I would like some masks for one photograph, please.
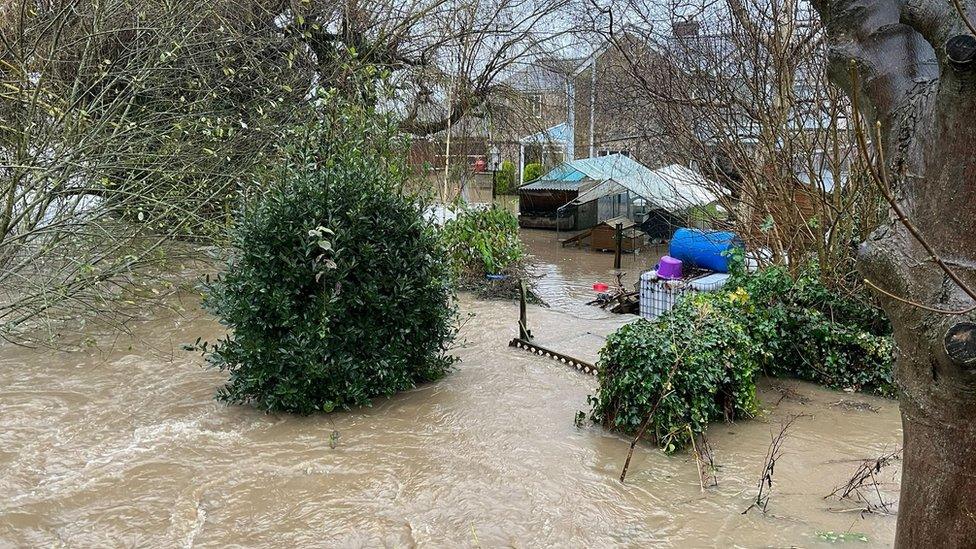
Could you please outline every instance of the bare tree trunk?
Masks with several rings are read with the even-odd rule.
[[[972,324],[973,287],[976,282],[976,75],[976,39],[961,13],[970,6],[965,1],[958,11],[950,1],[920,0],[817,0],[815,6],[826,23],[832,52],[831,78],[855,99],[871,126],[867,133],[876,154],[883,151],[884,178],[896,206],[891,218],[860,248],[859,271],[885,293],[885,308],[892,319],[898,351],[897,377],[904,430],[904,465],[896,547],[972,547],[976,542],[976,324]],[[905,224],[897,210],[911,221]]]

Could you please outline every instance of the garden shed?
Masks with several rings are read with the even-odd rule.
[[[621,224],[622,236],[621,250],[628,253],[637,251],[645,244],[646,238],[639,225],[625,216],[619,216],[605,221],[594,226],[590,232],[590,245],[592,249],[607,250],[614,250],[616,246],[616,225]]]
[[[580,169],[583,160],[577,160],[563,163],[535,180],[529,182],[518,189],[519,205],[519,223],[521,227],[554,229],[566,231],[588,229],[597,223],[597,205],[593,204],[573,210],[559,211],[563,205],[576,199],[582,193],[599,183],[591,175]]]

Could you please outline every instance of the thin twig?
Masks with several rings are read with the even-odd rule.
[[[976,29],[973,24],[970,20],[959,0],[952,0],[953,5],[971,34],[976,35]]]
[[[948,315],[963,315],[976,310],[976,305],[965,309],[953,310],[945,310],[932,307],[898,296],[882,288],[865,277],[863,280],[866,285],[879,292],[887,297],[923,310]]]
[[[903,449],[899,449],[882,455],[877,458],[860,461],[858,467],[846,483],[834,489],[834,491],[824,497],[824,499],[835,497],[840,500],[849,500],[864,503],[865,507],[856,509],[862,512],[873,513],[879,509],[886,513],[892,512],[880,491],[880,483],[875,475],[891,463],[899,458]],[[878,500],[877,506],[871,503],[862,491],[866,489],[873,491]]]
[[[645,433],[651,422],[658,406],[663,400],[673,392],[673,390],[665,393],[657,401],[638,431],[631,443],[629,449],[619,480],[623,484],[636,446]],[[677,361],[675,367],[673,371],[677,369]]]
[[[881,122],[876,123],[875,141],[878,153],[877,168],[868,156],[868,148],[865,134],[860,124],[860,113],[858,108],[857,85],[857,76],[852,66],[851,72],[852,84],[852,104],[855,133],[858,144],[858,148],[869,170],[871,177],[901,224],[905,227],[914,239],[919,242],[928,254],[930,259],[937,264],[944,273],[967,295],[976,302],[976,292],[969,287],[942,259],[917,228],[911,221],[891,192],[891,188],[887,175],[881,132]],[[976,309],[976,305],[961,311],[946,311],[925,306],[903,298],[895,298],[901,301],[934,312],[951,315],[966,314]],[[887,291],[882,293],[891,296]],[[876,288],[875,284],[870,284]]]
[[[881,136],[881,123],[876,122],[876,137],[877,144],[879,168],[882,177],[881,191],[904,226],[923,247],[937,265],[972,299],[976,301],[976,291],[972,290],[941,258],[923,236],[918,228],[911,221],[891,192],[891,187],[887,177],[883,144]]]
[[[757,486],[757,494],[755,499],[749,507],[740,514],[746,515],[752,508],[759,508],[764,515],[767,511],[773,483],[773,476],[777,462],[783,455],[782,446],[787,438],[788,432],[797,419],[805,417],[804,413],[790,416],[782,425],[778,434],[772,437],[764,460],[763,467]]]
[[[702,472],[702,459],[695,441],[695,436],[690,424],[686,425],[691,441],[694,456],[696,463],[696,467],[698,474],[701,492],[705,492],[705,484]]]

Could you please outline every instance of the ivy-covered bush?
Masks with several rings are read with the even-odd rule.
[[[755,412],[755,377],[761,372],[774,376],[799,378],[834,388],[869,392],[890,397],[896,393],[892,372],[894,360],[890,327],[881,311],[865,296],[840,296],[822,285],[815,265],[809,265],[793,278],[785,268],[774,267],[750,274],[738,267],[723,291],[688,295],[655,322],[637,321],[611,334],[600,354],[599,390],[590,399],[592,419],[609,429],[634,433],[653,411],[647,436],[669,452],[688,442],[691,432],[702,432],[710,421],[748,416]]]
[[[444,224],[441,233],[442,239],[455,274],[463,287],[479,284],[484,281],[487,275],[500,274],[517,274],[524,260],[525,253],[518,231],[518,221],[515,215],[508,210],[494,206],[482,209],[469,207],[462,204],[458,206],[458,216]]]
[[[841,296],[827,288],[821,281],[815,263],[803,268],[794,279],[784,267],[771,267],[755,273],[736,273],[730,285],[742,289],[750,298],[751,305],[743,309],[752,337],[763,352],[763,370],[769,375],[803,379],[834,388],[869,392],[888,397],[896,395],[893,376],[894,351],[890,325],[883,313],[866,295]]]
[[[247,207],[231,234],[232,256],[223,274],[208,285],[204,304],[231,332],[204,352],[210,364],[229,374],[229,381],[218,393],[218,398],[231,403],[251,403],[266,410],[306,414],[369,404],[371,398],[389,395],[444,376],[455,360],[447,351],[456,331],[456,312],[452,291],[451,268],[434,227],[423,216],[419,203],[399,192],[406,172],[402,159],[403,143],[388,120],[367,110],[349,106],[297,133],[286,151],[289,161],[272,172],[265,194]]]
[[[516,172],[516,168],[513,162],[506,160],[501,163],[500,168],[495,174],[494,179],[495,189],[497,194],[511,194],[515,193],[517,189]]]
[[[737,314],[740,294],[730,293],[719,296],[715,294],[700,294],[682,301],[668,314],[656,321],[639,320],[625,326],[610,336],[600,353],[597,394],[588,398],[592,407],[591,418],[609,429],[633,434],[651,416],[646,436],[670,453],[690,441],[691,432],[702,433],[709,422],[753,416],[757,410],[755,380],[759,365],[758,351]]]
[[[545,173],[544,169],[542,165],[538,163],[530,163],[525,166],[524,171],[524,181],[527,183],[536,179],[540,177]]]

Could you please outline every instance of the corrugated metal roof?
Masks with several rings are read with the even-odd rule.
[[[583,177],[579,179],[557,180],[546,180],[541,178],[536,180],[532,183],[520,187],[519,190],[531,191],[536,190],[542,191],[547,190],[570,191],[578,191],[586,185],[585,174],[578,174]]]
[[[595,185],[611,179],[624,179],[635,175],[647,168],[627,157],[620,155],[608,155],[608,156],[580,159],[564,162],[534,181],[520,188],[527,190],[580,190],[584,187],[586,182],[591,182]]]
[[[575,168],[575,162],[565,162],[556,167],[534,181],[520,187],[520,190],[558,190],[562,191],[571,190],[580,190],[588,182],[592,183],[587,174]]]

